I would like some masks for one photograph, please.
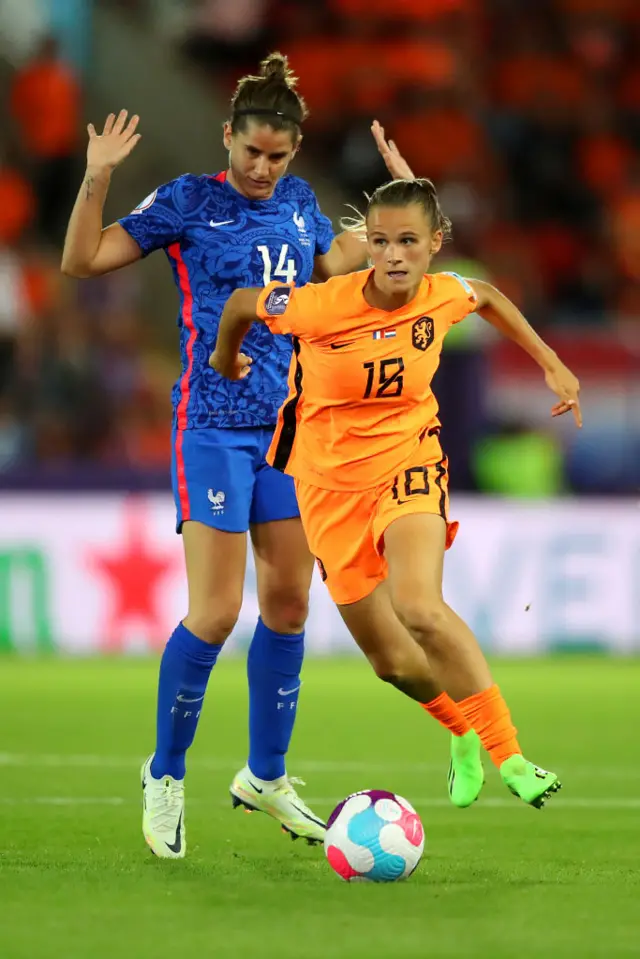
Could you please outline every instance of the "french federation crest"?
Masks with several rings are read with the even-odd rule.
[[[224,506],[226,498],[225,494],[222,490],[215,493],[213,489],[208,489],[208,499],[211,504],[211,508],[214,513],[220,513],[224,512]]]
[[[412,329],[412,343],[415,348],[422,351],[426,351],[433,343],[435,334],[434,327],[434,320],[429,317],[422,317],[414,322]]]

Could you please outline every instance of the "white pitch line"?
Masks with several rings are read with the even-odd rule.
[[[88,754],[44,754],[0,753],[0,767],[32,767],[43,766],[53,768],[94,768],[130,770],[140,766],[148,756],[104,756]],[[412,763],[388,761],[382,762],[306,760],[302,759],[292,762],[292,774],[297,771],[321,774],[341,774],[345,773],[368,774],[441,773],[449,761],[444,752],[442,762],[418,762]],[[640,778],[640,767],[611,767],[569,764],[562,766],[561,775],[582,776],[593,776],[595,767],[600,777],[621,778],[627,780]],[[229,758],[199,758],[190,759],[190,767],[213,772],[234,772],[245,764],[247,757]]]
[[[136,757],[85,755],[44,754],[40,755],[0,753],[0,766],[12,767],[39,766],[64,768],[79,767],[91,768],[130,769],[141,765],[147,757],[143,755]],[[293,765],[298,770],[317,773],[370,772],[428,772],[441,771],[446,764],[446,759],[439,763],[376,763],[356,761],[296,761]],[[246,758],[231,759],[205,759],[201,758],[190,760],[194,767],[210,771],[233,772],[245,764]]]
[[[43,796],[41,797],[0,797],[0,805],[9,806],[34,805],[51,806],[77,806],[92,805],[121,806],[125,804],[130,804],[133,800],[127,800],[121,797],[69,797]]]
[[[0,797],[0,805],[9,806],[34,805],[51,806],[68,806],[101,805],[110,806],[137,805],[138,801],[130,798],[120,797],[60,797],[52,796],[8,797]],[[640,798],[620,799],[611,797],[595,798],[562,797],[553,800],[553,808],[617,810],[640,810]],[[498,809],[516,809],[520,807],[514,799],[487,798],[479,800],[471,815],[485,808]],[[448,808],[454,810],[447,798],[418,798],[411,796],[413,806],[425,808]],[[310,805],[335,805],[345,797],[339,796],[325,797],[305,797],[305,801]],[[229,800],[205,800],[201,798],[191,798],[188,805],[205,805],[209,807],[229,807]]]

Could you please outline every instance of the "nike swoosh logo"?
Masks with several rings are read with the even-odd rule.
[[[303,816],[308,820],[326,829],[326,823],[323,821],[318,819],[314,816],[309,814],[292,802],[291,805]]]
[[[350,342],[340,343],[331,343],[330,345],[332,350],[338,350],[346,347],[352,345],[354,341],[348,341]]]
[[[174,843],[170,844],[166,843],[168,849],[177,854],[181,851],[182,840],[181,839],[181,830],[182,812],[181,812],[176,830],[176,835]]]
[[[262,794],[263,792],[263,788],[258,788],[253,782],[249,781],[247,781],[251,788],[255,790],[257,793]]]
[[[284,690],[281,686],[278,690],[278,695],[283,696],[291,695],[296,692],[301,688],[301,683],[299,685],[289,690]]]
[[[213,228],[231,224],[235,221],[232,220],[222,221],[216,222],[212,220],[210,222],[210,226]]]
[[[202,701],[204,698],[204,693],[202,696],[195,698],[187,698],[179,694],[177,697],[177,701],[185,703],[194,703]]]

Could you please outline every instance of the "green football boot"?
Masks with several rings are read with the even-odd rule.
[[[451,736],[451,758],[448,776],[448,789],[452,803],[459,808],[464,808],[470,806],[477,800],[485,781],[483,765],[481,759],[481,745],[479,737],[473,729],[462,736]]]
[[[562,787],[556,774],[545,770],[526,760],[520,755],[514,755],[500,765],[500,774],[505,784],[514,795],[538,809],[543,807],[547,799]]]

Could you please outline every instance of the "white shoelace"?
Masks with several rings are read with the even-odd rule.
[[[302,779],[298,777],[288,777],[286,782],[280,789],[286,796],[292,800],[295,799],[298,805],[297,808],[302,809],[316,818],[312,811],[301,798],[294,787],[293,785],[306,786],[306,782]]]
[[[146,787],[148,798],[147,807],[150,813],[154,827],[163,830],[174,830],[183,805],[184,785],[179,782],[173,782],[168,779],[164,779],[159,783],[148,780]]]

